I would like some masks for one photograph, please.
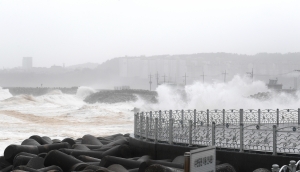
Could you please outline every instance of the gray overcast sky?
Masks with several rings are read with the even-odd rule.
[[[184,0],[180,1],[174,0],[66,0],[0,0],[0,67],[8,68],[21,66],[22,57],[31,56],[35,67],[48,67],[65,63],[67,66],[87,62],[101,63],[109,59],[126,55],[131,56],[169,54],[186,54],[206,52],[223,52],[247,54],[255,54],[260,52],[279,53],[300,52],[300,0],[284,0],[280,1],[274,0],[218,0]]]

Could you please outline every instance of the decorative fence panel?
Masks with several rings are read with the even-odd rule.
[[[261,151],[268,152],[272,152],[273,150],[273,132],[272,125],[267,125],[269,124],[263,125],[257,125],[253,124],[244,127],[244,149],[246,150]]]
[[[196,121],[195,119],[196,125],[204,126],[202,125],[208,125],[208,118],[209,120],[207,113],[207,111],[195,111],[196,113]]]
[[[215,109],[216,110],[207,111],[209,122],[208,120],[209,125],[211,122],[215,122],[217,124],[223,124],[224,119],[223,116],[224,118],[223,114],[223,110],[219,110]]]
[[[201,125],[197,125],[197,126],[192,128],[192,145],[203,145],[207,146],[212,145],[212,128],[207,126],[206,124],[206,126],[202,125],[201,127]]]
[[[297,155],[300,151],[300,126],[296,125],[292,125],[294,126],[287,126],[280,128],[277,129],[277,150],[278,152],[289,153],[297,153]]]
[[[215,142],[217,147],[224,148],[240,149],[240,127],[239,123],[238,125],[234,123],[232,124],[226,123],[226,125],[217,125],[215,131]]]
[[[260,120],[261,112],[260,110],[248,109],[250,110],[245,110],[244,112],[243,119],[244,117],[243,122],[245,124],[260,124]]]
[[[240,115],[241,115],[239,110],[231,109],[232,110],[228,110],[224,113],[225,123],[226,124],[239,124],[240,122]],[[225,115],[226,113],[226,117]]]
[[[298,115],[299,111],[298,110],[290,109],[286,109],[284,110],[280,110],[279,113],[279,123],[293,123],[297,124],[298,122]]]
[[[262,110],[261,113],[261,123],[268,124],[276,124],[277,122],[277,114],[276,110],[270,109],[265,109],[267,110]]]

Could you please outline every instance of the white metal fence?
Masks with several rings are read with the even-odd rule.
[[[275,164],[272,165],[272,169],[271,167],[272,172],[300,172],[300,170],[296,170],[298,169],[296,168],[300,169],[299,168],[300,161],[297,162],[293,160],[291,160],[289,165],[284,165],[280,168],[279,169],[279,165]]]
[[[229,110],[213,110],[199,111],[195,110],[155,111],[137,113],[134,117],[134,133],[137,138],[144,139],[148,141],[161,142],[165,142],[171,144],[183,144],[191,146],[194,145],[205,146],[214,145],[220,148],[225,148],[236,149],[243,153],[244,150],[251,151],[258,151],[271,152],[274,156],[278,152],[283,153],[296,154],[300,153],[300,109],[296,110],[292,109],[279,110],[279,109],[274,110],[270,109],[262,110],[252,110],[254,109],[246,110],[241,109],[239,110],[231,109]]]

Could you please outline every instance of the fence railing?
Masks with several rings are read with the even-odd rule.
[[[271,169],[272,171],[273,172],[300,172],[300,170],[297,171],[297,167],[299,170],[299,166],[300,162],[299,160],[296,164],[296,161],[292,160],[291,160],[289,165],[284,165],[280,168],[279,169],[279,165],[275,164],[273,164]]]
[[[270,109],[262,110],[242,110],[244,109],[237,110],[233,109],[231,110],[213,110],[199,111],[195,110],[155,111],[137,113],[134,117],[134,132],[135,136],[141,139],[146,139],[147,141],[162,142],[173,144],[183,144],[191,146],[194,145],[205,146],[214,145],[218,148],[227,148],[239,150],[241,153],[245,150],[252,151],[272,152],[275,156],[277,152],[286,153],[300,153],[300,109],[296,110],[290,109],[280,110],[278,109],[274,110]]]

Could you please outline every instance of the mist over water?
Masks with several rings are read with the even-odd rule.
[[[149,104],[140,99],[137,103],[142,110],[163,110],[194,109],[200,110],[213,109],[277,109],[275,108],[284,109],[296,109],[300,106],[299,91],[294,95],[286,93],[277,93],[268,89],[264,82],[257,80],[253,82],[248,77],[236,75],[233,79],[225,83],[216,82],[211,84],[208,83],[196,82],[191,85],[188,85],[182,88],[175,87],[164,85],[159,86],[156,90],[158,94],[158,104]],[[249,97],[260,92],[269,92],[271,96],[266,100],[261,100]]]
[[[85,134],[90,134],[99,136],[120,133],[133,133],[133,108],[138,108],[142,111],[193,109],[201,110],[212,109],[275,109],[295,109],[299,108],[300,102],[300,91],[293,94],[273,92],[269,90],[264,82],[257,80],[253,82],[247,77],[237,75],[231,80],[225,83],[221,82],[209,83],[195,82],[184,87],[177,87],[166,85],[161,85],[156,88],[157,94],[157,102],[153,103],[143,99],[139,95],[137,101],[131,102],[111,103],[98,103],[90,104],[83,101],[86,97],[96,92],[96,90],[92,88],[84,86],[78,88],[77,93],[73,95],[63,93],[59,90],[55,90],[41,96],[23,95],[12,96],[8,90],[0,88],[0,122],[2,125],[0,127],[2,134],[0,137],[0,152],[3,152],[6,146],[13,143],[18,144],[23,140],[33,135],[48,136],[54,138],[61,138],[70,137],[75,138],[83,136]],[[270,95],[267,99],[260,99],[249,97],[260,92],[264,92]]]

